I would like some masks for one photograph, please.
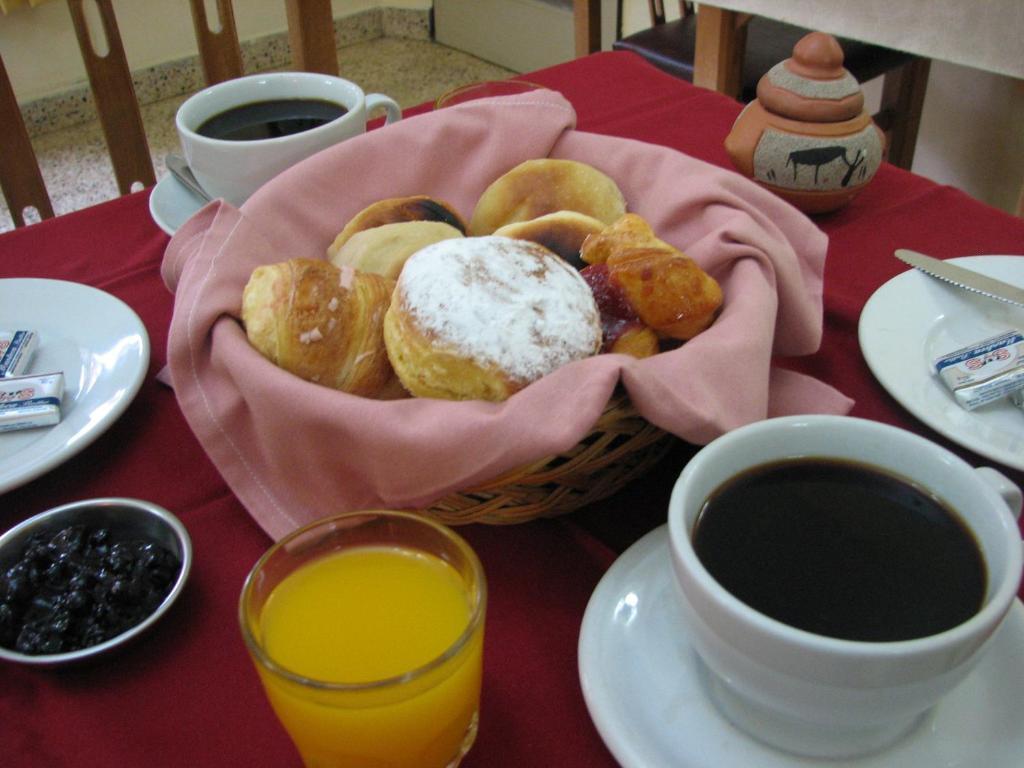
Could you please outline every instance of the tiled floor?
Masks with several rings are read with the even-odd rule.
[[[427,40],[383,37],[339,48],[340,75],[360,84],[366,92],[381,92],[391,96],[404,108],[435,98],[453,87],[478,80],[506,78],[514,74],[508,70]],[[117,190],[100,127],[95,122],[44,134],[32,140],[57,215],[92,205],[117,196]],[[143,106],[142,113],[158,179],[165,174],[164,156],[179,149],[174,126],[174,113],[187,94]],[[0,199],[0,231],[11,230],[13,225],[8,209]]]

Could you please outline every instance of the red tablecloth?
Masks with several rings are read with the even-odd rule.
[[[189,529],[196,551],[190,585],[169,616],[139,643],[93,667],[48,672],[0,664],[0,763],[13,766],[109,766],[298,765],[298,758],[267,705],[236,628],[235,605],[244,575],[270,542],[234,498],[189,431],[171,392],[153,378],[163,366],[172,298],[159,279],[158,268],[168,238],[149,220],[147,191],[0,236],[0,277],[56,277],[97,286],[126,301],[143,319],[152,341],[152,361],[142,390],[123,417],[95,443],[56,470],[0,498],[0,530],[48,507],[85,498],[113,495],[146,498],[175,512]],[[648,476],[609,500],[572,515],[510,527],[469,526],[461,529],[482,558],[491,586],[480,736],[465,766],[615,766],[588,716],[577,679],[576,650],[580,620],[589,595],[618,552],[664,520],[668,493],[691,448],[681,445]],[[787,363],[837,386],[857,401],[853,414],[909,428],[950,447],[975,464],[992,464],[946,442],[899,407],[876,382],[861,357],[855,331],[861,307],[876,287],[906,268],[890,256],[897,246],[941,256],[994,253],[1024,254],[1024,222],[907,172],[884,164],[871,184],[847,209],[817,221],[831,238],[826,277],[826,334],[820,354]],[[729,168],[722,141],[741,107],[733,101],[668,77],[627,53],[599,54],[536,73],[528,78],[564,92],[578,111],[580,129],[661,143]],[[1020,484],[1024,473],[1006,472]]]

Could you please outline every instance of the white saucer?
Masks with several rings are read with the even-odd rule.
[[[948,388],[932,373],[934,360],[944,354],[1012,328],[1024,331],[1024,309],[969,292],[910,269],[882,285],[866,303],[859,320],[859,341],[866,362],[879,382],[905,409],[944,436],[984,457],[1024,471],[1024,414],[1005,399],[970,412],[958,405]],[[1024,288],[1024,256],[978,256],[950,259],[954,263]]]
[[[163,231],[172,236],[186,221],[206,204],[204,200],[175,179],[169,172],[160,179],[152,191],[149,200],[149,210],[154,221]]]
[[[121,300],[101,290],[72,282],[40,279],[0,279],[0,328],[36,330],[39,344],[29,364],[29,373],[64,372],[65,382],[61,422],[51,427],[0,433],[0,494],[41,476],[87,447],[119,418],[139,391],[148,367],[151,348],[147,332],[137,314]]]
[[[688,629],[674,599],[666,525],[646,535],[620,556],[601,580],[589,602],[582,623],[579,645],[579,670],[585,700],[595,725],[611,752],[624,768],[821,768],[823,762],[777,751],[743,734],[724,719],[707,696],[705,674],[687,640]],[[1024,763],[1024,608],[1016,600],[1007,621],[992,642],[990,651],[966,680],[935,708],[920,726],[895,747],[863,758],[825,761],[827,765],[848,768],[935,768],[942,766],[993,768],[1020,768]]]

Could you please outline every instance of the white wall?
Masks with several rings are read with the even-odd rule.
[[[1024,82],[941,61],[933,61],[931,69],[913,167],[916,173],[959,188],[977,198],[1009,212],[1015,212],[1024,181]]]
[[[63,91],[85,80],[85,73],[66,2],[59,0],[31,8],[22,8],[0,17],[0,52],[19,101],[28,101]],[[130,67],[136,69],[182,58],[197,53],[188,0],[115,0],[114,7]],[[234,15],[240,39],[245,40],[283,31],[287,28],[284,0],[233,0]],[[334,16],[342,16],[377,7],[429,8],[432,0],[332,0]],[[217,18],[215,0],[206,0],[208,19]],[[92,3],[87,0],[85,7],[91,11]]]
[[[538,0],[434,0],[435,34],[438,42],[453,48],[471,53],[477,57],[516,71],[529,71],[557,64],[573,58],[575,49],[571,6],[564,6]]]

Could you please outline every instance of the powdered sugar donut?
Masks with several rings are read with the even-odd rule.
[[[414,395],[447,399],[503,400],[533,381],[570,362],[598,353],[603,339],[598,311],[591,290],[575,270],[545,248],[534,243],[496,236],[445,240],[428,246],[412,255],[404,266],[384,322],[385,342],[390,360],[403,385]]]

